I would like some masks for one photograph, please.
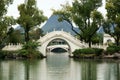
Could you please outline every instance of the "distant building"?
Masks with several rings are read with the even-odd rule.
[[[103,44],[111,43],[115,43],[115,41],[113,37],[112,37],[108,34],[104,34],[103,39]]]

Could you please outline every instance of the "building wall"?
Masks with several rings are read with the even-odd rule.
[[[108,34],[104,34],[103,39],[103,44],[107,44],[110,40],[112,43],[115,43],[115,41],[113,37],[112,37]]]

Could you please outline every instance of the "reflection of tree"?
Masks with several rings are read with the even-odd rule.
[[[38,69],[37,71],[38,67],[37,69],[39,60],[28,60],[24,62],[25,70],[25,80],[34,80],[38,79],[36,77],[38,77],[37,74]],[[34,78],[35,76],[35,79]],[[31,78],[33,79],[30,79]]]
[[[96,63],[94,62],[89,61],[91,62],[84,62],[83,60],[82,66],[81,64],[82,68],[81,71],[82,69],[81,74],[82,74],[81,77],[82,75],[82,80],[97,80],[97,76],[95,75],[97,75],[96,68]]]
[[[28,65],[30,65],[29,62],[30,61],[25,61],[25,80],[29,80],[30,76],[30,66]]]
[[[0,78],[2,80],[2,65],[1,64],[2,64],[0,60]]]
[[[105,74],[105,80],[120,80],[120,71],[119,67],[120,69],[119,63],[115,63],[114,65],[113,63],[111,64],[112,63],[108,64],[107,68],[106,68],[105,72],[104,76]]]
[[[116,65],[117,69],[116,67],[117,76],[116,74],[117,78],[116,80],[120,80],[120,68],[119,63],[116,64],[117,66]]]
[[[110,64],[107,68],[106,72],[105,73],[105,80],[110,80],[111,77],[110,76],[111,70],[109,66],[110,66]]]
[[[15,67],[12,62],[10,62],[9,67],[9,80],[14,80],[14,72],[15,68],[14,70]]]

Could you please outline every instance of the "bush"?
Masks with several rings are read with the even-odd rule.
[[[73,52],[73,55],[76,57],[83,56],[81,57],[86,56],[96,56],[94,55],[98,56],[102,55],[103,49],[97,48],[86,48],[82,49],[78,49]]]
[[[81,55],[81,49],[76,49],[73,53],[74,57],[75,55],[76,57]]]
[[[106,52],[108,54],[113,54],[120,51],[120,46],[114,46],[116,45],[107,47]]]
[[[28,42],[27,43],[23,45],[22,49],[20,51],[19,56],[26,58],[42,58],[43,56],[38,50],[37,52],[37,48],[39,45],[38,44],[40,43],[30,41]]]
[[[4,51],[0,51],[0,58],[2,58],[2,60],[5,56],[3,52]]]
[[[98,56],[102,55],[102,54],[104,50],[105,49],[97,48],[93,48],[95,52],[96,55]]]
[[[87,48],[79,50],[82,51],[79,53],[86,54],[94,54],[95,53],[94,49],[90,48]]]
[[[18,51],[0,51],[0,58],[3,59],[13,59],[17,57],[18,53]]]

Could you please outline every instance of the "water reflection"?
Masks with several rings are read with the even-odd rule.
[[[15,60],[4,60],[0,61],[0,80],[120,80],[120,65],[119,61],[109,60],[78,60],[74,60],[68,57],[68,53],[60,54],[48,53],[48,57],[46,59],[38,60],[19,60],[21,61]]]

